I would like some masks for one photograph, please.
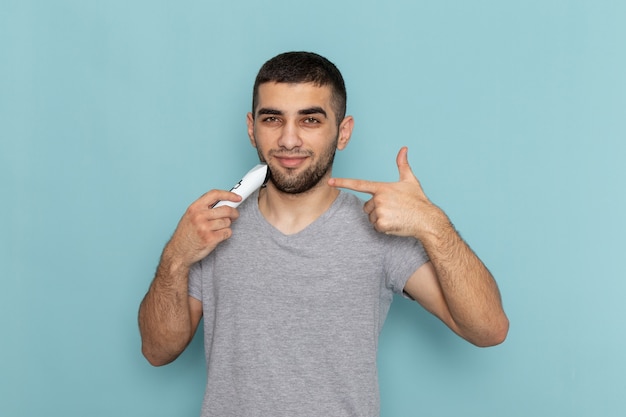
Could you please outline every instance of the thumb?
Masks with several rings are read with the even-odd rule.
[[[408,147],[404,146],[400,150],[397,156],[396,161],[398,168],[400,181],[409,180],[416,180],[416,178],[412,171],[412,170],[408,162]]]

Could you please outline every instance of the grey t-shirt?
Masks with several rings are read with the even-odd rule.
[[[205,351],[208,377],[201,417],[297,416],[370,417],[379,415],[379,397],[376,364],[378,337],[395,293],[401,293],[407,280],[428,258],[420,242],[415,239],[395,237],[375,232],[362,208],[363,202],[351,193],[342,192],[328,210],[301,232],[286,236],[268,223],[259,211],[256,192],[239,207],[241,217],[233,223],[233,236],[221,244],[208,256],[193,267],[190,274],[189,294],[203,302]]]

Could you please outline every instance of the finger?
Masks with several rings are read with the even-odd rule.
[[[369,215],[375,208],[375,206],[374,199],[372,198],[366,202],[363,207],[364,212]]]
[[[367,193],[370,194],[374,194],[378,191],[379,187],[379,183],[365,180],[352,179],[340,178],[331,178],[328,182],[329,185],[335,187],[349,189],[354,191]]]
[[[416,178],[408,162],[408,147],[404,146],[400,150],[397,156],[396,161],[398,168],[400,181],[408,180],[412,180],[416,179]]]
[[[190,208],[186,214],[186,216],[191,224],[195,227],[207,231],[213,231],[229,227],[233,221],[237,220],[239,213],[237,209],[226,206],[224,206],[224,209],[221,208],[213,210],[200,206],[196,206],[195,208]]]
[[[223,201],[227,201],[235,203],[241,202],[243,198],[239,195],[233,192],[227,191],[229,192],[220,191],[222,192],[220,192],[222,196],[218,196],[218,198],[209,206],[213,208],[216,204]]]
[[[237,202],[241,201],[241,196],[233,192],[224,190],[211,190],[200,197],[197,201],[199,203],[203,206],[211,208],[219,201],[226,201]]]
[[[222,231],[226,229],[230,230],[230,228],[232,224],[232,222],[230,218],[220,218],[209,222],[207,225],[209,231],[216,232]]]
[[[378,221],[378,217],[376,211],[372,211],[368,214],[368,218],[371,224],[376,228],[376,225]]]

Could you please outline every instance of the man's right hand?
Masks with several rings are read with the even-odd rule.
[[[239,202],[242,197],[232,192],[213,189],[191,204],[181,219],[172,237],[164,249],[153,281],[141,304],[139,314],[139,324],[142,341],[142,352],[151,364],[159,366],[172,362],[183,351],[192,339],[202,315],[202,303],[188,295],[188,276],[191,266],[205,257],[220,243],[232,236],[231,223],[239,217],[238,209],[228,206],[213,207],[217,201],[224,200]]]
[[[239,217],[238,209],[227,206],[213,207],[217,202],[222,200],[236,202],[241,201],[241,197],[233,192],[221,190],[211,190],[190,205],[181,219],[173,235],[165,249],[171,259],[177,259],[181,266],[188,267],[204,258],[215,249],[218,244],[232,236],[231,223]]]

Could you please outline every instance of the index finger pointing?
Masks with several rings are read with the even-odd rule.
[[[377,191],[378,187],[378,183],[370,181],[364,180],[355,179],[337,178],[331,178],[328,182],[329,185],[335,187],[349,189],[354,191],[367,193],[369,194],[373,194]]]

